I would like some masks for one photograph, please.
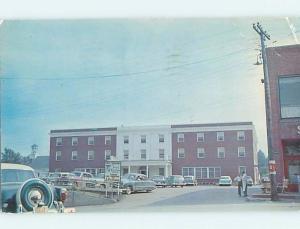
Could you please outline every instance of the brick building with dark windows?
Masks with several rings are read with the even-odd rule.
[[[79,170],[89,172],[94,174],[103,173],[105,165],[105,160],[109,160],[111,156],[116,156],[116,128],[96,128],[92,129],[78,129],[56,130],[51,130],[50,135],[50,147],[49,170],[51,172],[57,171],[68,172]]]
[[[257,182],[259,176],[257,164],[257,144],[254,126],[251,122],[240,122],[235,123],[205,124],[194,124],[172,125],[172,170],[173,174],[180,174],[185,176],[189,175],[196,176],[199,183],[216,183],[221,176],[229,176],[233,179],[239,174],[245,171],[250,176],[253,178],[254,182]]]
[[[284,178],[288,179],[289,183],[288,187],[289,191],[298,191],[298,184],[300,181],[300,104],[300,45],[289,45],[291,46],[271,47],[266,49],[268,69],[270,84],[271,106],[271,112],[270,112],[272,121],[271,130],[272,144],[273,153],[276,164],[276,179],[278,183],[282,183]]]

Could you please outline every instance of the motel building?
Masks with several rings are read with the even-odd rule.
[[[171,130],[170,126],[164,125],[159,126],[149,126],[127,127],[118,127],[117,132],[117,160],[121,161],[121,171],[122,175],[129,173],[139,173],[144,174],[150,178],[156,175],[168,176],[172,174],[172,169],[171,136]]]
[[[80,171],[89,172],[95,175],[100,173],[104,173],[105,161],[111,159],[111,157],[116,155],[116,138],[117,128],[91,128],[89,129],[76,129],[54,130],[50,130],[50,146],[49,169],[50,172],[65,172]]]
[[[291,45],[289,46],[271,47],[266,49],[268,70],[270,82],[271,111],[270,113],[272,123],[270,129],[272,140],[272,145],[273,153],[276,165],[276,179],[277,183],[282,183],[284,178],[288,179],[288,191],[298,191],[298,185],[300,182],[300,45]]]
[[[259,175],[257,157],[257,142],[254,125],[250,122],[237,122],[235,123],[198,124],[172,125],[172,159],[173,174],[181,174],[184,176],[195,176],[199,184],[216,184],[221,176],[229,176],[233,179],[244,172],[253,178],[254,183],[258,183]]]
[[[250,122],[238,122],[234,123],[194,124],[148,126],[138,126],[110,128],[73,129],[57,130],[51,130],[50,135],[50,147],[49,172],[70,172],[77,170],[89,172],[95,175],[105,172],[105,162],[111,160],[116,160],[121,162],[121,175],[129,173],[141,173],[151,178],[156,175],[168,176],[172,175],[195,176],[199,183],[216,183],[221,176],[229,176],[233,179],[239,174],[245,172],[252,177],[254,182],[257,183],[259,177],[257,164],[257,158],[256,137],[254,125]]]

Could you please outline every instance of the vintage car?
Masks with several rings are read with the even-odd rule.
[[[128,195],[134,192],[139,192],[141,191],[150,192],[156,188],[156,186],[155,182],[149,179],[148,178],[148,177],[142,174],[134,173],[128,173],[121,178],[121,182],[120,184],[121,188],[125,190],[126,194],[128,194]]]
[[[57,186],[62,186],[68,188],[72,188],[73,186],[75,175],[72,173],[64,172],[60,172],[62,173],[58,173],[58,177],[54,180],[54,184]]]
[[[231,186],[232,184],[232,180],[230,176],[221,176],[218,183],[219,186]]]
[[[195,177],[196,176],[184,176],[184,182],[186,186],[197,186],[197,181]]]
[[[155,183],[157,185],[155,186],[164,187],[166,186],[166,180],[164,176],[160,175],[156,175],[151,178]]]
[[[31,167],[23,165],[7,163],[1,163],[1,185],[2,207],[2,212],[11,212],[13,213],[38,211],[38,209],[51,209],[57,212],[63,212],[63,203],[67,197],[67,191],[65,188],[61,188],[50,185],[40,179],[36,178],[34,171]]]
[[[173,175],[166,178],[166,186],[174,187],[178,187],[178,186],[182,187],[185,186],[184,177],[180,175]]]

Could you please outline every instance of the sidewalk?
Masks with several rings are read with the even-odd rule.
[[[279,200],[283,200],[281,201],[288,200],[293,200],[295,202],[300,202],[300,193],[298,192],[287,192],[285,193],[278,193]],[[269,200],[271,199],[271,195],[269,192],[268,194],[262,193],[257,193],[253,194],[249,197],[247,197],[247,201],[250,201]]]

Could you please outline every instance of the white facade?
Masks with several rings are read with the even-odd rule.
[[[171,126],[167,125],[163,126],[154,126],[132,127],[118,127],[117,132],[117,149],[116,154],[117,160],[121,161],[122,171],[123,174],[133,172],[143,173],[151,177],[155,175],[164,175],[166,176],[171,175],[172,167],[171,168],[172,154],[172,150],[171,145],[172,141],[171,136]]]

